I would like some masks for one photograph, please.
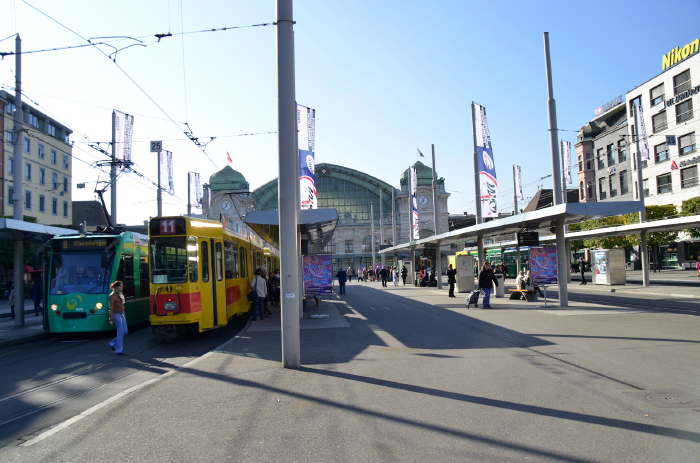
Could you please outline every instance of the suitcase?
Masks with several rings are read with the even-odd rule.
[[[480,293],[480,290],[473,290],[467,297],[467,309],[469,309],[470,305],[474,305],[474,308],[477,308],[478,301]]]

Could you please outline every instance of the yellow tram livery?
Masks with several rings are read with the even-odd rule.
[[[151,268],[150,291],[150,321],[153,332],[160,339],[171,341],[183,332],[202,332],[227,325],[234,318],[247,314],[251,308],[247,296],[255,268],[263,268],[269,271],[278,268],[278,257],[259,236],[249,230],[237,233],[224,228],[220,222],[183,216],[175,217],[159,217],[151,219],[149,225],[149,241]]]

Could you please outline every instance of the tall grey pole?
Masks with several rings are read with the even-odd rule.
[[[473,136],[473,155],[474,177],[475,192],[476,212],[476,223],[479,224],[483,222],[482,212],[481,195],[480,188],[479,169],[477,153],[477,146],[475,112],[475,103],[472,101],[471,105]],[[481,267],[485,261],[485,254],[483,240],[483,236],[478,233],[477,238],[478,265]]]
[[[396,246],[397,243],[396,239],[395,214],[395,190],[392,186],[392,192],[391,190],[392,196],[392,246]]]
[[[23,221],[24,204],[23,183],[23,116],[21,95],[21,42],[20,35],[16,34],[16,44],[15,67],[16,71],[15,88],[15,110],[13,124],[14,137],[13,158],[13,199],[13,219]],[[13,275],[14,285],[15,326],[20,327],[24,326],[24,250],[21,235],[14,243]]]
[[[281,268],[281,309],[282,363],[285,368],[300,368],[300,311],[301,295],[299,291],[300,280],[297,231],[298,227],[298,204],[296,190],[298,186],[298,158],[296,138],[297,125],[296,118],[293,16],[293,0],[277,0],[277,9],[278,123],[279,168],[278,177],[278,203]]]
[[[564,157],[570,154],[564,150],[564,141],[559,139],[560,146],[561,172],[561,178],[562,182],[561,184],[562,198],[562,202],[567,203],[568,201],[567,189],[565,167],[567,163]]]
[[[372,270],[374,271],[376,270],[375,265],[376,265],[375,252],[375,239],[373,207],[373,203],[370,203],[370,210],[371,232],[371,254]]]
[[[553,187],[553,191],[554,205],[562,204],[561,184],[561,173],[556,115],[556,105],[553,93],[553,88],[550,57],[549,40],[549,36],[548,32],[544,32],[544,44],[545,66],[547,82],[550,147],[552,159]],[[569,258],[566,251],[563,221],[558,221],[555,226],[556,244],[558,260],[557,276],[559,288],[559,299],[561,307],[568,307],[568,282],[567,277],[568,273],[567,268],[569,265]]]
[[[382,190],[383,189],[379,188],[379,223],[380,245],[380,251],[383,244],[384,244],[383,223],[384,219],[383,206],[383,195]],[[380,263],[383,269],[385,265],[385,254],[381,252],[380,257]]]
[[[162,198],[161,175],[161,157],[162,151],[158,151],[157,156],[157,184],[158,182],[157,189],[157,215],[158,217],[162,216]]]
[[[112,222],[116,227],[117,223],[117,175],[116,152],[116,111],[112,110],[111,151],[110,176],[110,210]]]
[[[191,217],[191,172],[188,172],[187,185],[187,215]]]
[[[407,203],[408,219],[408,242],[411,243],[413,242],[413,216],[412,211],[413,205],[412,196],[413,194],[411,180],[412,177],[411,172],[411,164],[407,171],[407,185],[408,199]]]
[[[639,126],[636,106],[633,110],[634,119],[636,151],[635,159],[637,170],[637,189],[638,199],[641,205],[641,209],[639,213],[639,222],[642,223],[646,221],[646,215],[645,200],[643,184],[643,178],[641,154],[639,144],[639,135],[635,129]],[[640,251],[641,257],[643,286],[648,287],[650,283],[649,273],[650,267],[648,250],[647,245],[647,231],[640,231]],[[640,98],[640,106],[641,104],[641,96]]]
[[[434,231],[434,235],[438,235],[438,206],[437,183],[435,155],[435,148],[434,144],[431,144],[432,160],[432,193],[433,209]],[[436,261],[434,265],[437,284],[438,289],[442,289],[441,257],[441,248],[439,240],[436,247]]]
[[[514,215],[519,214],[518,201],[518,190],[516,180],[516,165],[513,165],[513,179],[514,201]],[[516,246],[516,277],[520,273],[521,267],[520,248],[518,242],[518,235],[516,232],[515,236]]]

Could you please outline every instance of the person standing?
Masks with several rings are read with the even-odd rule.
[[[456,281],[456,277],[457,271],[453,268],[452,264],[449,264],[447,272],[448,282],[449,286],[449,290],[448,297],[456,297],[454,293],[454,289]]]
[[[267,283],[260,268],[255,270],[255,275],[250,285],[251,289],[255,291],[255,299],[253,302],[252,321],[259,319],[264,320],[264,312],[263,314],[265,300],[267,293]]]
[[[31,290],[31,296],[34,304],[35,316],[38,316],[41,309],[42,295],[41,281],[34,279]]]
[[[579,257],[579,268],[581,275],[581,285],[586,285],[587,283],[585,276],[585,262],[583,256]]]
[[[382,287],[387,287],[388,272],[386,268],[387,267],[382,267],[379,273],[381,279]]]
[[[345,287],[347,278],[347,274],[345,270],[341,267],[336,276],[338,280],[339,286],[339,295],[344,295],[345,293]]]
[[[405,286],[408,273],[407,267],[403,266],[401,272],[401,277],[403,282],[403,286]]]
[[[353,272],[352,267],[348,266],[347,270],[346,271],[348,279],[347,281],[349,282],[353,282],[352,281]]]
[[[124,341],[124,337],[128,332],[128,327],[125,314],[125,299],[123,293],[123,281],[117,280],[110,285],[111,292],[108,298],[109,309],[108,312],[109,322],[115,326],[116,330],[116,335],[108,344],[110,348],[114,351],[116,355],[123,355]]]
[[[484,297],[482,306],[484,309],[491,308],[490,303],[490,296],[491,290],[494,284],[497,286],[498,284],[497,280],[489,262],[485,262],[483,266],[481,271],[478,276],[479,285],[479,289],[483,292]]]

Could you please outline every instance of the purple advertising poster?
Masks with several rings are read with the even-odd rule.
[[[557,256],[556,247],[552,246],[545,246],[543,247],[530,247],[529,252],[531,278],[534,283],[541,284],[557,284]]]
[[[312,255],[303,257],[303,269],[304,289],[305,293],[323,293],[332,291],[333,277],[333,272],[332,259],[331,255]]]

